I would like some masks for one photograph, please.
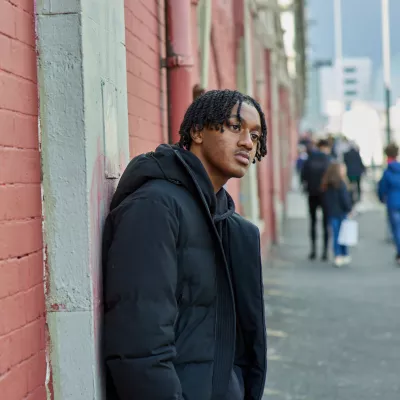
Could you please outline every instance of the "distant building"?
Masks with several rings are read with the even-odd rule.
[[[337,65],[320,70],[321,107],[324,114],[330,115],[330,109],[329,105],[332,101],[336,102],[338,101],[342,103],[342,110],[350,110],[352,102],[359,100],[364,101],[371,101],[372,62],[369,58],[344,58],[342,64],[342,83],[340,86],[339,77],[340,70]]]
[[[302,124],[304,129],[312,129],[318,131],[328,130],[329,131],[341,131],[341,116],[343,112],[350,110],[353,102],[358,101],[370,101],[372,97],[372,61],[368,58],[345,58],[342,62],[342,73],[340,74],[339,66],[335,64],[331,66],[325,65],[319,68],[309,66],[309,86],[307,100],[307,112]]]

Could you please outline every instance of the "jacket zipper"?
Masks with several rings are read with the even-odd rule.
[[[214,233],[216,237],[219,244],[220,251],[225,269],[228,279],[228,284],[231,296],[232,301],[233,315],[236,321],[236,309],[233,292],[232,282],[230,274],[229,267],[224,251],[222,241],[220,237],[214,221],[209,209],[205,198],[199,186],[193,173],[185,161],[177,151],[174,152],[187,170],[189,174],[192,178],[198,191],[203,204],[206,209],[208,217],[212,225]],[[216,306],[215,329],[214,337],[215,343],[217,338],[218,314],[218,295],[216,301]],[[231,362],[232,367],[234,363],[235,352],[233,352]],[[217,289],[218,287],[218,279],[216,279]],[[235,334],[234,336],[234,344],[235,342]],[[216,271],[216,276],[218,273]]]

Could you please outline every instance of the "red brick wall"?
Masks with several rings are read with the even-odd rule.
[[[168,142],[167,131],[166,86],[166,71],[160,68],[160,59],[165,57],[165,31],[164,2],[160,2],[160,9],[157,0],[125,0],[126,47],[127,51],[127,73],[130,153],[131,157],[141,153],[153,150],[162,142]]]
[[[45,311],[43,277],[40,172],[40,157],[38,147],[37,95],[36,72],[35,37],[33,10],[33,0],[0,0],[0,175],[0,397],[9,400],[45,400],[46,396],[44,384],[46,368],[45,355]]]

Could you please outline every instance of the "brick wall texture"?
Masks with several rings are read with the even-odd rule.
[[[164,2],[155,0],[125,0],[126,45],[127,53],[127,76],[130,149],[131,157],[141,153],[154,150],[157,145],[163,142],[168,142],[166,99],[166,72],[161,68],[160,61],[165,55],[165,19]]]
[[[165,32],[165,0],[125,0],[128,97],[130,148],[131,157],[144,152],[154,150],[157,145],[163,142],[168,142],[167,117],[167,91],[166,70],[161,68],[160,60],[164,58],[166,53]],[[213,2],[213,11],[212,34],[209,79],[208,89],[236,88],[236,50],[237,34],[235,8],[239,0],[218,0]],[[193,85],[200,82],[200,60],[198,48],[199,39],[198,35],[196,6],[193,4],[191,37],[194,61],[194,65],[192,69]],[[232,180],[228,185],[228,189],[234,199],[239,211],[240,207],[239,197],[240,185],[238,180]]]
[[[45,400],[45,375],[46,371],[45,352],[45,333],[42,240],[40,156],[38,142],[38,115],[36,72],[35,34],[32,0],[0,0],[0,398],[10,400]]]

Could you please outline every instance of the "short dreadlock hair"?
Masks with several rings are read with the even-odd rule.
[[[233,90],[210,90],[196,98],[187,110],[179,131],[180,137],[179,146],[189,150],[192,142],[192,132],[199,132],[205,128],[219,130],[222,134],[224,131],[224,124],[227,123],[231,116],[231,112],[234,106],[238,103],[237,117],[241,122],[240,112],[243,102],[252,106],[259,112],[261,124],[261,135],[257,147],[255,158],[259,161],[267,154],[267,128],[264,114],[259,103],[249,96]]]

